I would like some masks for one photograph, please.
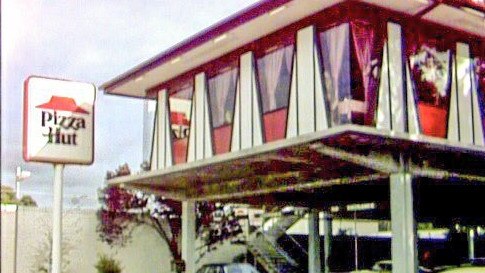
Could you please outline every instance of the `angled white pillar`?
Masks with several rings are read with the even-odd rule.
[[[315,76],[314,74],[315,84],[315,122],[316,126],[315,130],[320,131],[325,130],[329,128],[329,122],[328,113],[326,105],[327,105],[326,97],[324,96],[323,83],[323,74],[322,70],[321,63],[318,56],[318,46],[314,43],[314,70]]]
[[[303,29],[302,29],[297,32],[297,50],[296,54],[297,58],[297,94],[296,98],[297,102],[297,109],[298,135],[314,132],[315,130],[315,68],[314,64],[315,60],[315,43],[314,39],[315,35],[315,26],[309,26]]]
[[[391,174],[390,179],[390,186],[392,238],[392,255],[393,273],[418,273],[417,250],[417,245],[416,241],[417,235],[414,210],[413,201],[413,179],[411,174],[402,171],[397,173]]]
[[[388,39],[388,54],[389,78],[391,109],[391,126],[393,131],[401,133],[406,131],[406,113],[404,91],[404,78],[403,63],[402,40],[402,36],[401,25],[394,23],[387,23]]]
[[[448,129],[447,136],[448,140],[459,142],[459,126],[458,121],[459,123],[458,112],[458,94],[456,82],[454,79],[456,79],[456,63],[453,57],[451,66],[452,71],[451,72],[451,80],[452,78],[451,87],[450,104],[448,124]]]
[[[189,147],[188,162],[202,159],[210,157],[213,155],[212,140],[211,136],[212,132],[210,125],[209,108],[207,96],[207,92],[206,77],[205,73],[200,73],[195,76],[195,83],[194,94],[192,104],[191,125],[189,138]]]
[[[196,240],[196,224],[195,201],[183,201],[182,204],[182,241],[181,249],[182,253],[182,258],[185,263],[186,273],[195,273],[196,269],[196,253],[194,245]]]
[[[319,222],[319,213],[315,210],[311,210],[308,214],[308,273],[321,273],[320,245]]]
[[[159,168],[159,149],[158,145],[159,131],[158,118],[159,120],[159,111],[157,108],[156,112],[155,121],[155,125],[153,129],[154,130],[153,135],[153,143],[151,151],[150,166],[150,170],[155,170]]]
[[[298,135],[298,131],[297,108],[297,93],[296,74],[298,73],[295,73],[296,69],[296,59],[294,59],[293,62],[292,75],[290,88],[290,92],[289,97],[290,95],[288,110],[288,117],[286,129],[287,129],[286,134],[286,138],[290,138],[294,137]]]
[[[240,142],[240,148],[242,149],[249,148],[253,146],[252,127],[252,111],[253,75],[253,56],[252,52],[248,52],[241,56],[240,61],[240,82],[241,80],[240,88],[238,96],[240,97],[240,135],[241,133]]]
[[[331,248],[333,236],[332,233],[332,217],[329,213],[325,213],[323,214],[324,242],[324,273],[330,273],[330,266],[329,259],[331,255]]]
[[[416,105],[416,100],[415,93],[413,89],[413,84],[411,80],[409,67],[406,63],[406,72],[407,92],[406,96],[407,102],[407,112],[408,126],[408,130],[409,134],[420,134],[420,127],[419,123],[417,110]]]
[[[378,93],[377,117],[376,128],[386,130],[391,130],[391,110],[390,97],[389,76],[388,72],[389,68],[388,61],[388,41],[384,45],[383,51],[382,70],[381,68],[380,83]]]
[[[460,142],[467,144],[473,144],[473,121],[472,96],[472,65],[470,55],[470,50],[468,45],[463,43],[456,43],[456,77],[451,81],[455,80],[457,85],[458,112],[459,134]]]
[[[239,88],[236,94],[236,99],[235,114],[233,128],[233,134],[231,148],[232,151],[249,148],[263,144],[262,120],[259,93],[257,89],[254,65],[254,58],[252,52],[247,52],[240,57],[240,79]]]
[[[172,134],[171,126],[169,118],[170,116],[168,104],[168,91],[166,89],[159,91],[158,95],[157,110],[155,134],[156,139],[154,142],[154,146],[156,148],[152,154],[152,169],[163,169],[172,166],[173,162],[172,151],[172,139],[171,132]],[[153,162],[158,163],[154,166]],[[153,156],[156,156],[156,159],[153,159]]]
[[[231,148],[231,152],[237,151],[241,149],[241,118],[241,109],[240,80],[239,80],[236,87],[236,94],[234,110],[234,117],[232,129]]]
[[[257,86],[256,79],[256,73],[253,66],[251,77],[252,75],[252,110],[252,147],[264,144],[263,143],[263,136],[262,115],[262,108],[260,105],[260,93]],[[251,64],[254,65],[254,60]],[[244,101],[243,104],[244,106]]]

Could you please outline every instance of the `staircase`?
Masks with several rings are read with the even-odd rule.
[[[285,235],[287,230],[294,224],[304,216],[303,212],[294,211],[296,212],[294,214],[290,215],[271,217],[263,226],[263,230],[259,232],[255,238],[248,243],[248,251],[253,255],[255,262],[261,266],[268,273],[295,273],[299,272],[299,265],[287,252],[278,245],[277,241],[281,236]],[[306,253],[305,249],[301,248],[302,252]],[[299,247],[298,242],[294,241]]]
[[[257,237],[248,244],[248,249],[253,256],[256,262],[264,268],[267,273],[279,273],[286,272],[290,273],[297,272],[296,269],[298,265],[291,257],[275,244],[270,240],[260,233]]]
[[[276,241],[280,237],[285,234],[288,229],[299,220],[302,218],[302,215],[297,214],[293,214],[295,215],[282,216],[275,219],[275,218],[269,220],[266,222],[275,221],[272,223],[265,223],[266,230],[262,230],[268,239]]]

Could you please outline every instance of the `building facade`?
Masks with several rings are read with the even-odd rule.
[[[484,2],[480,0],[456,1],[402,1],[277,0],[261,2],[192,37],[103,85],[102,89],[109,94],[152,99],[158,101],[151,144],[151,172],[133,177],[116,179],[112,183],[153,191],[185,202],[185,212],[193,216],[193,202],[199,200],[232,199],[322,187],[336,183],[389,179],[391,186],[391,216],[393,220],[393,261],[400,272],[416,272],[416,250],[405,242],[416,240],[412,188],[414,176],[422,176],[434,179],[454,177],[464,180],[481,180],[484,174],[476,170],[477,165],[453,166],[452,160],[467,158],[463,162],[481,162],[483,158],[485,115],[485,47]],[[311,243],[312,253],[318,253],[319,247]],[[312,264],[308,270],[318,272],[318,265]],[[191,224],[187,223],[186,232],[190,235]],[[191,253],[184,253],[189,265]]]

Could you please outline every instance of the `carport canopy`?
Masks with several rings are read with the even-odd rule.
[[[335,186],[356,185],[362,197],[366,195],[364,186],[387,182],[391,173],[406,172],[418,177],[451,183],[464,183],[485,185],[485,148],[476,146],[454,143],[441,139],[419,135],[402,134],[356,125],[346,125],[327,130],[278,141],[244,150],[216,156],[211,158],[128,176],[123,176],[108,180],[109,184],[148,191],[179,201],[239,201],[244,200],[248,203],[268,203],[281,201],[287,204],[312,206],[312,196]]]

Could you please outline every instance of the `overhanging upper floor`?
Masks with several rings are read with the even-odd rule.
[[[300,193],[311,192],[318,189],[332,186],[386,180],[391,173],[406,171],[416,176],[454,181],[464,181],[485,183],[485,170],[481,167],[485,162],[485,149],[481,147],[462,145],[430,137],[393,133],[360,126],[350,125],[302,136],[294,139],[280,141],[248,150],[227,154],[164,169],[109,180],[110,184],[146,190],[179,200],[234,200],[268,196],[275,193],[292,193],[295,198]],[[294,200],[301,204],[302,200]]]

